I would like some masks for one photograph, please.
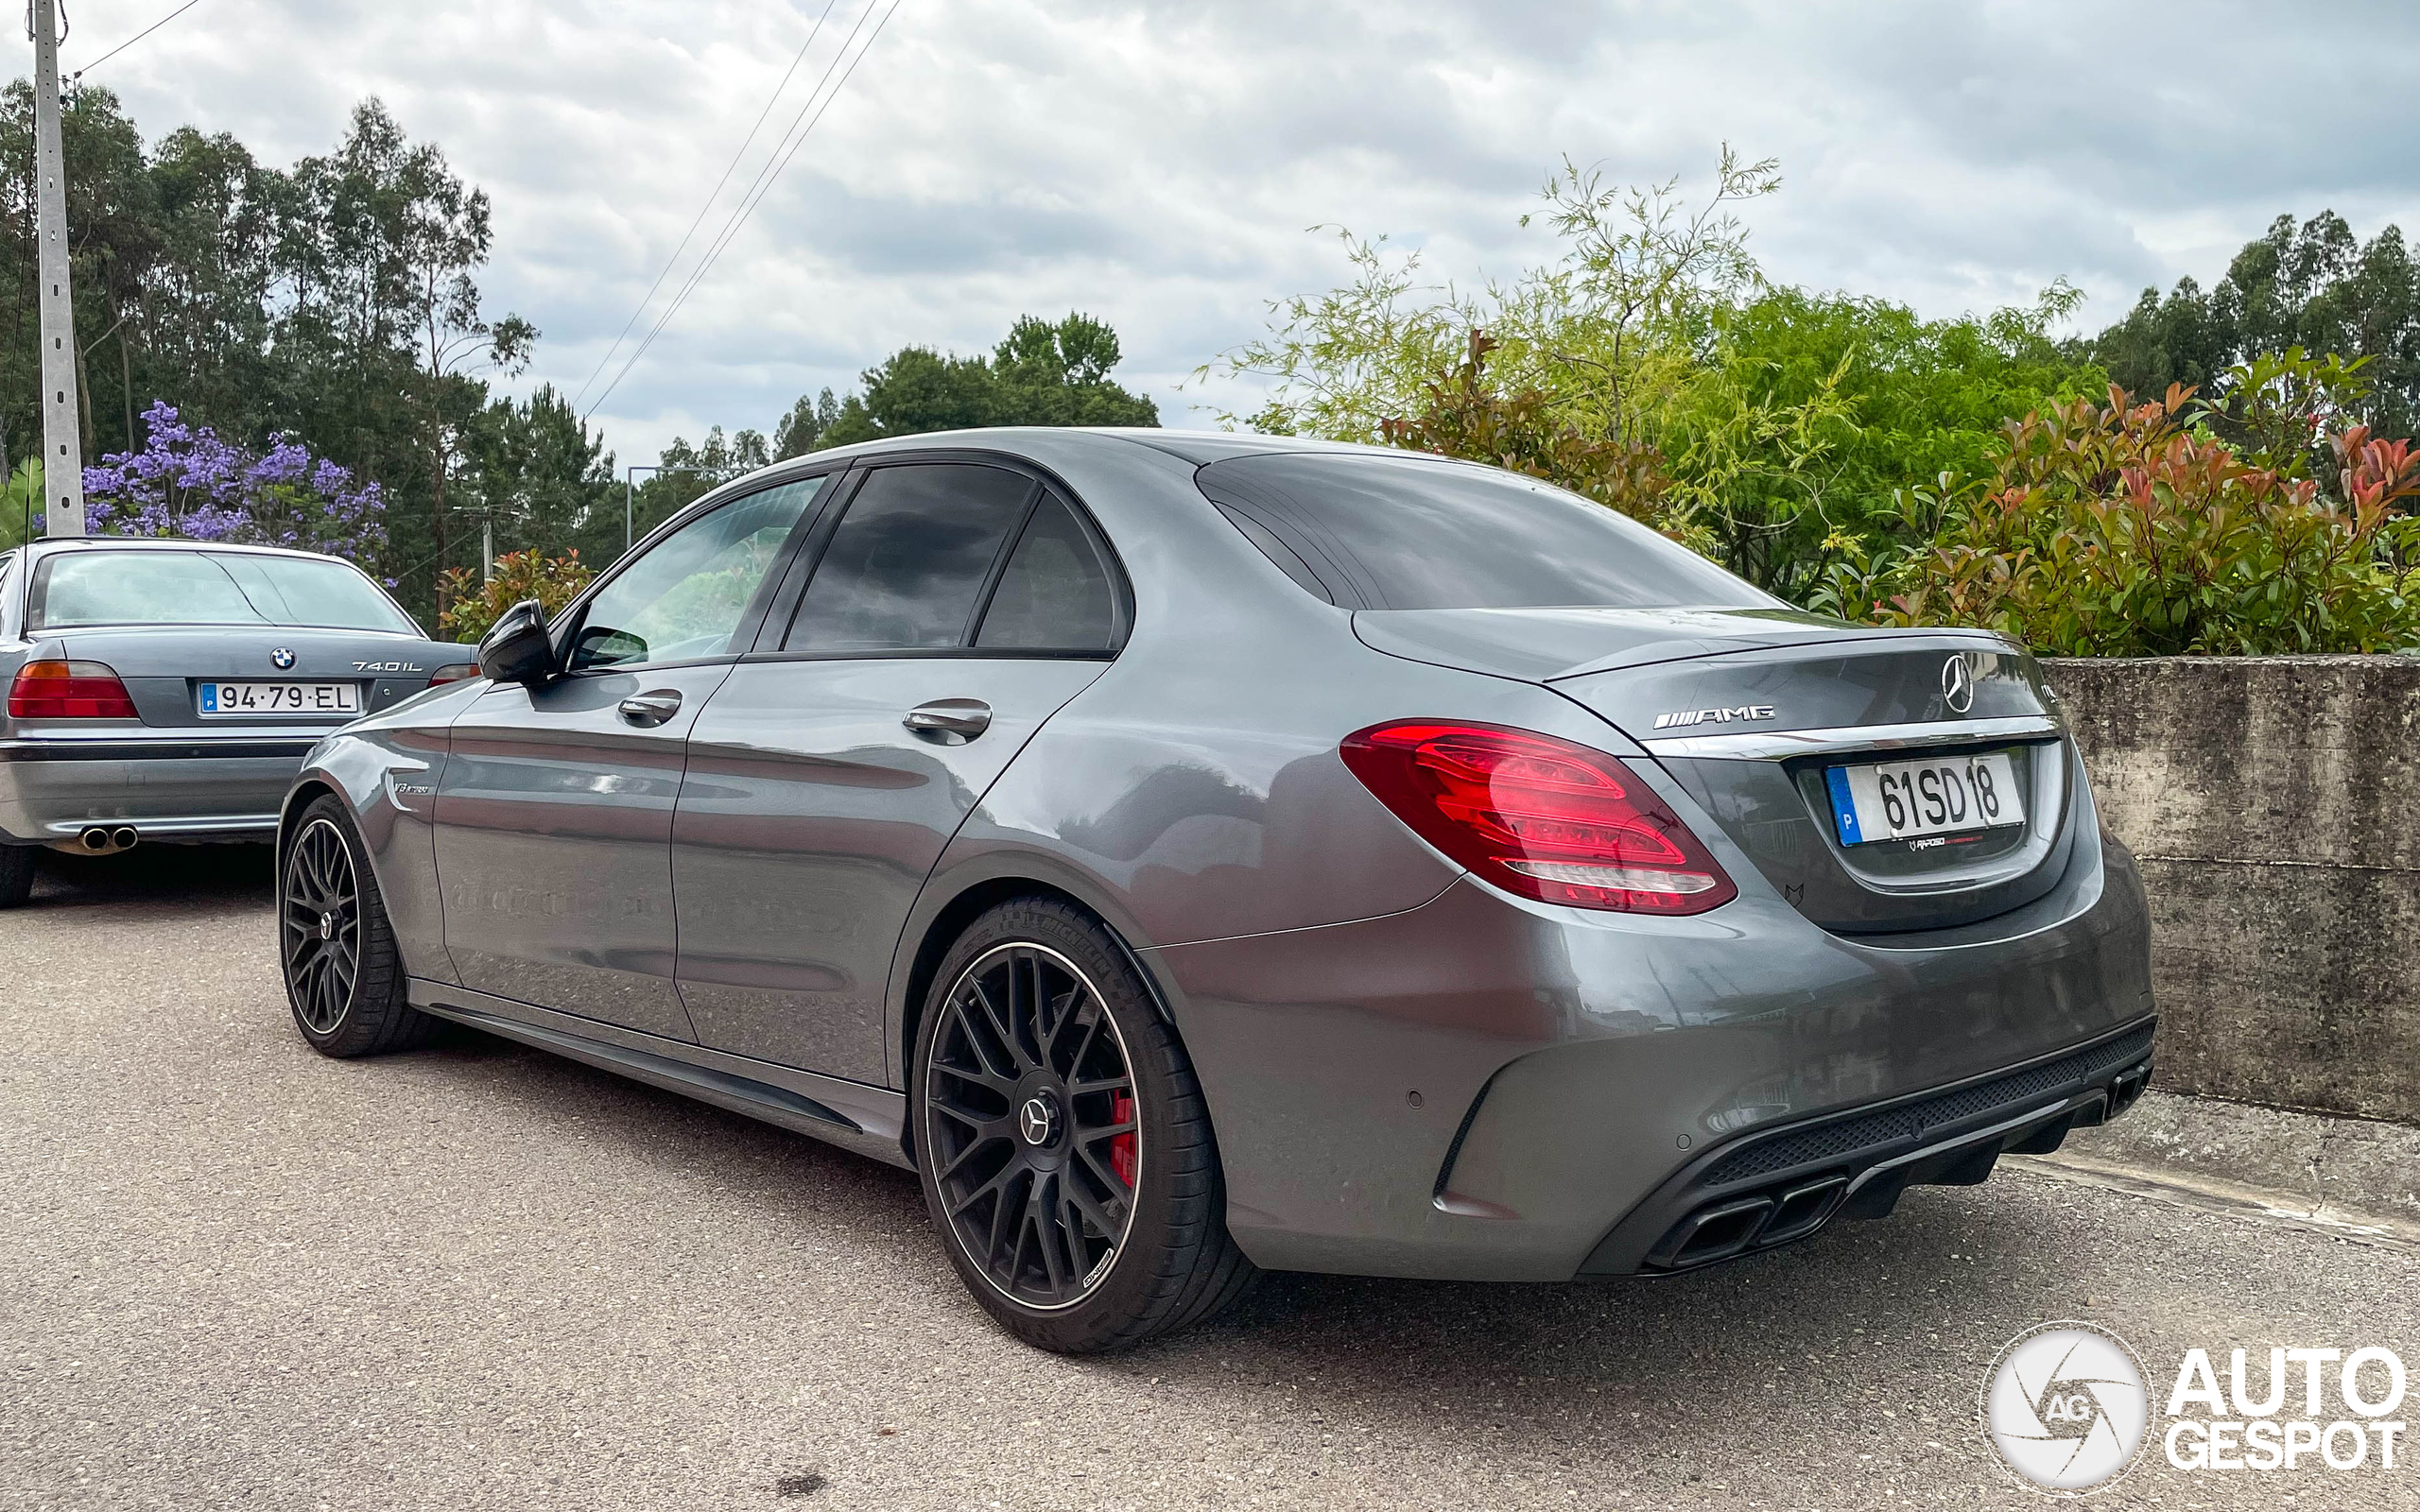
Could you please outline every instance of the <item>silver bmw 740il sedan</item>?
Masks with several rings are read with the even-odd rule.
[[[277,830],[280,805],[306,752],[334,728],[441,682],[475,675],[469,648],[431,641],[381,587],[348,561],[302,551],[181,540],[95,537],[41,540],[0,556],[0,675],[9,689],[0,727],[0,908],[26,902],[39,848],[103,855],[138,844],[268,840]]]
[[[1512,1281],[1681,1272],[1886,1213],[1910,1183],[1979,1183],[2003,1151],[2042,1151],[2128,1107],[2151,1074],[2147,908],[2131,860],[2102,828],[2058,704],[2022,647],[1986,632],[1865,627],[1798,612],[1633,522],[1526,476],[1435,457],[1290,439],[1147,431],[1002,430],[892,439],[799,458],[719,489],[667,523],[549,624],[523,605],[481,646],[481,677],[370,714],[319,744],[286,799],[280,841],[280,950],[294,1016],[313,1046],[344,1057],[407,1045],[441,1015],[915,1168],[942,1243],[975,1297],[1015,1335],[1066,1352],[1117,1347],[1211,1314],[1265,1268]]]

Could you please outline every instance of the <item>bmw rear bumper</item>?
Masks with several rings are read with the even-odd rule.
[[[0,740],[0,841],[21,844],[66,844],[94,825],[132,826],[144,841],[263,840],[274,835],[282,799],[318,736],[306,738]]]
[[[1379,919],[1142,953],[1163,976],[1215,1117],[1236,1239],[1264,1267],[1461,1280],[1564,1280],[1578,1275],[1684,1269],[1806,1236],[1838,1216],[1882,1212],[1906,1184],[1979,1179],[2001,1151],[2044,1148],[2071,1126],[2119,1111],[2148,1076],[2151,1018],[2147,909],[2130,858],[2095,835],[2088,814],[2064,878],[2046,898],[1984,923],[1910,936],[1858,939],[1825,933],[1761,888],[1695,919],[1593,914],[1522,902],[1464,877],[1425,906]]]

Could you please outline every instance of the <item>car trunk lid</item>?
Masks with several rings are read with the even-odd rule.
[[[244,626],[144,626],[78,627],[36,634],[34,655],[107,664],[124,683],[145,727],[251,730],[274,726],[319,732],[363,713],[377,711],[426,687],[430,674],[441,666],[472,662],[474,649],[372,630]],[[355,713],[293,713],[223,716],[202,713],[199,690],[204,682],[350,684],[357,691]]]
[[[1355,618],[1361,640],[1390,654],[1544,684],[1586,707],[1647,748],[1794,908],[1834,932],[1878,935],[1965,924],[2023,905],[2050,888],[2065,869],[2080,772],[2033,660],[2007,639],[1982,631],[1881,629],[1786,610],[1367,610]],[[1936,813],[1934,833],[1892,834],[1872,815],[1862,829],[1854,821],[1859,801],[1872,808],[1878,773],[1912,784],[1923,779]],[[1962,802],[1979,782],[1993,803],[2009,797],[2022,822],[1991,822]],[[1953,792],[1962,803],[1955,813],[1938,799]]]

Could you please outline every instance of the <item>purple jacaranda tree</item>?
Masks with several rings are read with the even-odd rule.
[[[142,451],[111,455],[83,472],[90,530],[99,533],[282,545],[334,554],[371,567],[385,553],[384,499],[379,484],[357,484],[350,471],[314,454],[288,435],[274,436],[268,452],[259,455],[217,436],[210,426],[186,424],[174,406],[158,400],[144,413],[146,444]]]

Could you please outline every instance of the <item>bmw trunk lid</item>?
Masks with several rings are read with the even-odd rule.
[[[2066,868],[2082,774],[2033,659],[2007,638],[1974,630],[1885,630],[1786,610],[1511,609],[1364,611],[1355,617],[1360,639],[1385,653],[1541,683],[1590,709],[1649,750],[1793,906],[1823,927],[1844,934],[1880,935],[1968,924],[2020,906],[2048,891]]]
[[[376,713],[426,687],[433,671],[475,661],[475,648],[374,630],[287,627],[161,626],[74,627],[36,633],[33,654],[106,664],[122,679],[145,726],[164,728],[233,728],[271,724],[329,730],[357,714],[205,715],[198,691],[204,682],[352,684],[358,690],[358,713]]]

